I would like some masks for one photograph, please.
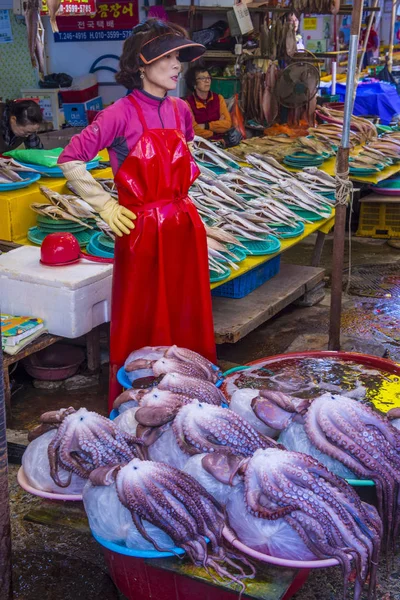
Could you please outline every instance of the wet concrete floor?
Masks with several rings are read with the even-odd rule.
[[[121,598],[108,575],[101,550],[90,534],[81,509],[71,503],[61,507],[24,493],[16,482],[17,466],[11,464],[9,472],[13,537],[15,598],[27,600],[71,600],[96,598],[107,600]],[[304,339],[306,346],[302,350],[315,349],[309,345],[315,343],[328,333],[330,300],[328,291],[326,298],[314,307],[298,307],[293,305],[234,345],[224,344],[218,348],[219,362],[224,369],[266,356],[284,353]],[[9,440],[24,442],[27,430],[35,426],[38,417],[42,412],[67,406],[84,407],[107,415],[107,369],[104,364],[99,385],[78,391],[56,390],[52,391],[36,390],[20,366],[15,373],[16,384],[12,400],[13,417]],[[343,336],[362,333],[364,346],[372,354],[385,354],[396,360],[400,360],[400,344],[396,335],[379,338],[366,327],[354,328],[346,315],[365,311],[365,320],[372,306],[360,306],[360,298],[343,296]],[[294,600],[338,600],[343,597],[340,569],[335,569],[314,571]],[[384,241],[353,237],[352,250],[352,264],[400,263],[400,251],[389,247]],[[396,556],[389,569],[382,563],[379,569],[378,600],[400,600],[400,557]],[[310,264],[314,241],[311,237],[283,255],[284,262],[295,264]],[[326,268],[326,282],[329,287],[332,252],[332,236],[328,236],[320,265]]]

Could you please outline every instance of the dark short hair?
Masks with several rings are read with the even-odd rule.
[[[14,116],[18,125],[21,126],[25,126],[31,124],[41,124],[43,120],[42,112],[40,107],[35,101],[31,100],[23,100],[19,101],[12,101],[7,103],[8,108],[10,116]]]
[[[162,21],[158,19],[149,19],[133,28],[130,37],[125,40],[119,66],[120,70],[115,77],[116,81],[128,89],[137,89],[142,87],[142,83],[139,70],[143,64],[140,58],[141,48],[153,38],[165,35],[175,35],[181,37],[188,37],[187,32],[181,27],[173,23]]]
[[[209,72],[208,67],[203,63],[199,62],[190,68],[189,68],[185,75],[185,81],[187,86],[190,91],[194,91],[197,75],[204,72]]]

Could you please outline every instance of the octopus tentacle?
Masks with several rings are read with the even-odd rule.
[[[243,576],[243,571],[239,570],[238,576],[231,574],[223,565],[226,558],[221,532],[224,524],[224,516],[222,508],[205,489],[187,474],[165,464],[133,459],[129,464],[121,468],[116,477],[116,490],[121,503],[130,510],[135,524],[142,535],[154,545],[157,549],[161,550],[145,532],[142,521],[143,519],[159,527],[168,534],[177,546],[183,548],[194,563],[213,571],[222,577],[239,583]],[[205,531],[210,533],[211,553],[204,539]],[[230,554],[229,565],[234,565]]]
[[[385,538],[387,553],[399,531],[400,525],[399,497],[400,481],[400,432],[394,428],[388,420],[369,408],[348,398],[323,396],[313,402],[306,416],[305,430],[312,444],[322,452],[340,461],[360,478],[371,479],[375,482],[379,513],[383,518]]]
[[[208,380],[214,383],[217,381],[220,371],[216,369],[215,365],[202,356],[195,352],[185,348],[181,348],[174,345],[167,349],[164,355],[167,358],[176,358],[184,362],[196,364],[202,371]]]
[[[98,467],[110,464],[129,462],[133,457],[138,456],[140,446],[144,443],[137,438],[117,429],[113,422],[100,415],[82,408],[77,411],[71,408],[58,411],[52,415],[53,422],[55,418],[59,419],[59,424],[55,435],[48,447],[48,456],[51,476],[57,485],[64,488],[70,486],[72,472],[83,478],[88,478],[91,471]],[[67,481],[62,481],[59,475],[60,468],[70,472]]]
[[[356,570],[355,600],[359,600],[362,588],[369,573],[372,587],[376,585],[376,564],[379,553],[382,525],[376,510],[362,503],[352,488],[343,481],[330,473],[324,466],[314,459],[304,454],[271,448],[257,450],[245,465],[244,486],[247,509],[254,516],[271,520],[282,517],[297,533],[309,550],[318,558],[335,557],[342,567],[345,591],[351,570],[351,561],[354,559]]]
[[[163,378],[157,387],[161,390],[168,390],[176,393],[188,395],[192,398],[196,398],[204,402],[211,404],[219,405],[227,401],[221,390],[212,383],[208,381],[176,373],[168,373]]]
[[[216,451],[245,457],[250,456],[260,447],[278,447],[277,442],[259,433],[244,419],[232,411],[202,403],[194,402],[181,408],[174,421],[172,427],[177,442],[183,452],[192,455],[205,452],[212,452]]]

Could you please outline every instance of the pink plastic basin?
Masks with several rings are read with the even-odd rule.
[[[238,540],[233,532],[226,526],[225,526],[222,533],[226,540],[239,551],[257,560],[278,566],[295,569],[310,569],[331,567],[339,565],[339,561],[333,558],[329,559],[302,561],[298,561],[279,558],[261,553],[247,546]]]
[[[82,495],[80,494],[75,495],[71,494],[54,493],[48,492],[34,488],[30,485],[25,474],[22,465],[17,474],[17,480],[22,489],[31,494],[39,497],[53,500],[72,501],[82,501]]]

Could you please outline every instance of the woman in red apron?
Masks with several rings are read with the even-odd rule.
[[[135,89],[132,93],[102,112],[94,123],[73,139],[61,156],[59,163],[66,177],[82,197],[93,206],[116,233],[111,322],[110,361],[110,406],[120,390],[115,376],[131,351],[146,345],[178,345],[198,352],[212,361],[216,360],[212,315],[206,234],[198,213],[188,197],[188,189],[200,173],[186,144],[193,139],[192,119],[189,110],[182,100],[165,96],[167,92],[176,87],[181,61],[195,60],[204,52],[204,47],[190,41],[179,27],[155,20],[150,20],[135,29],[131,37],[125,42],[117,81]],[[90,160],[104,147],[108,148],[118,190],[119,202],[111,198],[86,170],[84,162]]]

